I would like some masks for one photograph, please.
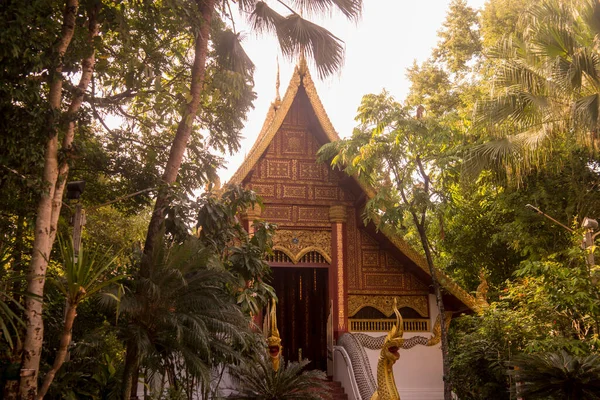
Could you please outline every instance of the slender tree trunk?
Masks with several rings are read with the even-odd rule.
[[[76,124],[76,116],[80,109],[84,99],[85,93],[92,79],[95,65],[95,52],[94,41],[99,31],[98,16],[100,4],[99,2],[92,5],[88,8],[88,34],[87,43],[90,48],[90,54],[81,61],[81,77],[77,86],[72,96],[72,100],[66,114],[67,124],[64,137],[62,143],[62,150],[69,154],[72,150],[72,145],[74,140]],[[67,158],[59,167],[59,172],[52,204],[53,209],[51,223],[51,246],[54,241],[57,231],[57,226],[62,206],[62,201],[67,181],[70,166]]]
[[[169,204],[168,187],[176,181],[197,113],[204,84],[205,67],[207,55],[211,21],[214,10],[215,0],[196,0],[202,17],[202,24],[195,40],[195,52],[190,89],[190,100],[185,108],[170,150],[169,156],[162,179],[164,187],[159,191],[149,225],[144,247],[144,256],[140,272],[142,277],[149,277],[150,262],[156,237],[164,220],[164,211]]]
[[[17,228],[15,234],[15,243],[12,255],[14,268],[13,272],[15,276],[22,276],[25,269],[23,264],[23,260],[25,228],[25,214],[23,212],[18,215],[17,222]],[[17,399],[19,387],[19,380],[11,380],[6,382],[3,388],[3,398],[7,400],[13,400]],[[15,301],[21,305],[23,288],[21,278],[12,282],[12,293]],[[16,347],[10,353],[10,363],[16,363],[21,362],[22,344],[19,340]],[[12,304],[11,309],[16,313],[20,314],[22,311]]]
[[[36,397],[36,400],[42,400],[46,394],[56,374],[63,364],[66,358],[68,347],[71,341],[72,335],[72,329],[76,315],[76,305],[69,305],[65,317],[64,326],[61,335],[59,347],[51,370],[46,375],[42,385]]]
[[[24,399],[34,399],[37,389],[37,379],[43,339],[42,302],[46,270],[53,238],[55,234],[52,230],[52,223],[53,201],[58,174],[58,138],[57,115],[60,111],[62,99],[62,80],[63,58],[74,34],[78,0],[67,0],[63,13],[63,24],[60,38],[56,49],[57,57],[57,64],[51,75],[50,88],[48,98],[51,115],[49,119],[49,134],[44,157],[44,167],[42,183],[45,187],[38,203],[34,235],[33,251],[28,273],[28,284],[27,291],[37,297],[28,296],[25,302],[26,334],[23,346],[23,356],[20,385],[19,389],[20,397]]]
[[[437,304],[440,315],[441,339],[441,345],[443,368],[444,396],[444,400],[452,400],[452,390],[450,381],[448,380],[449,376],[449,366],[448,343],[447,328],[445,322],[445,308],[438,278],[437,277],[425,228],[419,221],[416,215],[413,212],[413,218],[418,230],[423,249],[424,250],[431,277]]]
[[[137,379],[135,379],[139,365],[139,356],[137,350],[137,345],[132,340],[128,340],[125,359],[123,383],[121,395],[123,400],[128,400],[137,397]]]
[[[199,106],[204,83],[205,70],[211,22],[214,11],[215,0],[196,0],[202,19],[200,29],[195,39],[195,55],[191,73],[190,100],[184,110],[173,141],[171,147],[168,160],[162,178],[163,187],[159,191],[148,228],[140,270],[140,275],[146,278],[150,277],[151,261],[155,242],[164,219],[164,212],[169,203],[169,186],[175,183],[188,143]],[[132,380],[139,365],[139,361],[135,343],[128,341],[122,392],[123,399],[127,400],[133,385],[137,383]]]

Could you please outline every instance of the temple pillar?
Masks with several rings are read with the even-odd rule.
[[[255,204],[254,206],[247,209],[241,214],[242,221],[242,225],[248,233],[249,237],[251,237],[254,235],[254,231],[253,222],[261,217],[262,209],[259,204]],[[252,325],[258,329],[262,327],[263,319],[263,314],[261,310],[257,315],[252,315],[253,324]]]
[[[332,261],[329,270],[329,292],[330,298],[333,302],[333,324],[334,334],[336,339],[341,333],[346,332],[348,328],[346,275],[345,271],[346,255],[346,226],[347,214],[345,205],[335,205],[330,207],[330,211],[329,215],[332,229]]]
[[[261,217],[262,209],[259,204],[256,204],[252,207],[250,207],[243,212],[242,215],[243,225],[250,237],[253,236],[254,232],[253,221]]]

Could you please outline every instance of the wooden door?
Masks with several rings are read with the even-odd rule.
[[[326,371],[327,365],[327,332],[326,325],[328,313],[328,268],[300,267],[273,267],[273,285],[279,300],[277,308],[277,318],[283,349],[282,354],[286,360],[298,361],[299,358],[312,360],[307,368]]]

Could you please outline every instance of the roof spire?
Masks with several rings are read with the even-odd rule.
[[[305,54],[305,46],[301,45],[298,64],[298,69],[301,76],[305,75],[308,70]]]
[[[279,60],[277,56],[277,64],[276,83],[276,95],[275,102],[278,106],[279,105],[281,101],[280,94],[280,69]]]

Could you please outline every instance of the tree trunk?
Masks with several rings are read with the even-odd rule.
[[[27,296],[25,303],[26,334],[23,346],[23,357],[19,390],[20,397],[24,399],[34,399],[37,389],[37,378],[43,338],[42,301],[47,264],[54,235],[51,226],[55,188],[58,176],[58,137],[57,116],[60,112],[62,100],[62,80],[63,58],[74,34],[78,0],[67,0],[63,13],[63,22],[61,34],[56,50],[57,56],[57,64],[52,72],[50,80],[50,88],[48,98],[50,111],[48,139],[44,156],[44,168],[42,180],[45,187],[38,203],[34,235],[34,241],[31,261],[29,266],[27,291],[35,296]]]
[[[122,397],[123,400],[127,400],[137,397],[137,379],[135,379],[139,365],[139,356],[137,352],[137,345],[131,340],[127,340],[127,346],[123,376]]]
[[[144,254],[140,268],[140,276],[147,278],[150,277],[151,261],[155,242],[164,220],[164,212],[169,203],[169,186],[175,183],[188,143],[199,106],[204,83],[205,70],[211,22],[214,10],[215,0],[196,0],[202,19],[200,29],[195,39],[195,55],[191,73],[190,100],[184,109],[175,137],[172,143],[167,163],[161,180],[164,186],[159,191],[149,225],[144,247]],[[128,342],[122,393],[125,400],[132,389],[134,375],[139,363],[137,351],[134,349],[135,343]]]
[[[52,368],[46,375],[43,383],[37,395],[36,400],[42,400],[46,394],[58,370],[60,369],[64,362],[68,351],[68,347],[71,341],[73,324],[76,316],[76,309],[77,305],[69,305],[65,317],[63,329],[61,335],[59,347]]]
[[[447,328],[445,322],[445,310],[440,285],[436,273],[427,238],[425,227],[419,223],[417,216],[413,213],[413,218],[417,227],[422,245],[425,254],[431,277],[437,304],[440,315],[441,339],[441,344],[443,367],[444,399],[447,400],[452,400],[452,393],[451,382],[448,380],[450,367],[449,365],[448,344]]]
[[[215,0],[196,0],[202,17],[202,25],[195,41],[195,56],[192,71],[190,90],[190,101],[186,106],[177,129],[176,135],[172,143],[169,156],[162,179],[163,187],[159,191],[149,225],[144,247],[144,257],[142,261],[140,273],[142,277],[150,277],[150,262],[156,237],[164,220],[164,212],[169,203],[169,186],[175,183],[184,155],[198,110],[204,83],[205,67],[208,50],[208,44],[211,22],[214,9]]]

